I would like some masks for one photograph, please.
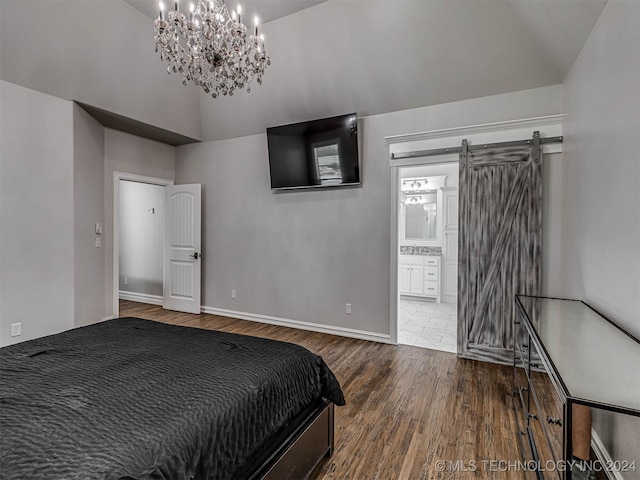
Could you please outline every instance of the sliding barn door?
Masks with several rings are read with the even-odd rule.
[[[539,143],[534,140],[535,147],[508,147],[468,151],[464,143],[460,163],[459,218],[459,242],[458,352],[461,357],[505,363],[512,363],[513,323],[516,294],[538,295],[540,289],[541,240],[542,208],[541,155]]]

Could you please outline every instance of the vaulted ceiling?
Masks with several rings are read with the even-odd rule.
[[[328,0],[241,0],[237,1],[227,1],[228,8],[235,8],[239,2],[250,19],[255,15],[259,15],[261,23],[266,23],[271,21],[310,7]],[[155,0],[126,0],[124,1],[142,12],[150,18],[157,18],[159,1]],[[181,4],[185,5],[193,0],[183,0]],[[170,0],[165,3],[170,3]]]
[[[263,85],[254,87],[250,93],[242,92],[230,98],[213,99],[202,93],[200,103],[203,138],[224,138],[264,132],[265,127],[352,112],[362,115],[370,115],[562,83],[604,6],[605,1],[536,0],[497,1],[413,0],[330,0],[267,23],[264,29],[273,64],[266,72]]]
[[[153,49],[152,17],[157,16],[156,0],[94,0],[18,1],[2,0],[2,49],[0,73],[3,79],[61,97],[82,102],[126,117],[206,141],[262,133],[266,127],[353,112],[365,116],[562,83],[607,1],[601,0],[253,0],[242,2],[248,15],[258,12],[266,23],[262,26],[272,63],[265,74],[263,86],[253,85],[251,93],[238,92],[232,97],[213,99],[192,86],[184,87],[177,75],[168,76]]]

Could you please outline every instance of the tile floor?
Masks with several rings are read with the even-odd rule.
[[[457,308],[455,304],[440,303],[427,299],[423,300],[409,299],[401,297],[399,307],[399,316],[398,339],[399,343],[455,353],[456,349]]]

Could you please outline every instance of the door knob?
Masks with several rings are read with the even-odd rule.
[[[192,258],[197,260],[199,258],[199,254],[197,252],[191,255],[189,256]]]

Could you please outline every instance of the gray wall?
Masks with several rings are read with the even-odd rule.
[[[163,296],[163,268],[165,209],[165,190],[163,186],[127,181],[121,181],[119,187],[119,289],[124,291],[159,296]],[[125,276],[128,281],[125,285]]]
[[[113,172],[117,171],[173,180],[174,175],[175,147],[104,128],[79,107],[71,102],[1,80],[0,178],[2,194],[0,240],[0,346],[61,331],[72,327],[96,322],[113,313]],[[103,223],[102,248],[95,248],[95,226],[97,222]],[[10,324],[22,321],[23,334],[19,337],[10,337]]]
[[[73,160],[73,120],[71,103],[0,80],[0,170],[0,189],[2,193],[0,236],[0,346],[62,331],[72,327],[74,315]],[[22,321],[22,337],[10,337],[10,324]]]
[[[0,5],[0,42],[2,49],[0,60],[0,74],[2,79],[61,98],[83,102],[137,120],[195,138],[200,138],[200,122],[198,88],[194,86],[183,87],[179,75],[167,75],[166,66],[154,52],[153,21],[131,6],[120,0],[86,1],[62,0],[1,0]]]
[[[113,311],[113,202],[114,171],[164,179],[173,180],[175,176],[175,147],[122,132],[110,129],[105,129],[104,182],[104,193],[105,217],[103,240],[105,260],[104,276],[105,280],[105,307],[107,315],[111,315]]]
[[[75,325],[84,325],[97,322],[105,317],[104,298],[105,292],[103,248],[95,248],[95,239],[104,235],[95,235],[95,223],[104,223],[104,127],[80,107],[73,104],[73,154],[74,232],[75,317]]]
[[[542,212],[543,216],[542,235],[542,243],[541,294],[546,296],[557,297],[562,289],[561,269],[562,245],[561,241],[563,225],[562,205],[562,171],[563,153],[543,154],[543,170],[542,175],[543,199]]]
[[[640,156],[637,143],[640,133],[640,2],[612,0],[605,8],[565,82],[564,98],[565,124],[565,145],[563,181],[563,220],[561,269],[564,288],[562,294],[583,299],[637,336],[640,336],[640,198]],[[640,419],[620,416],[597,415],[594,426],[615,458],[640,461]],[[638,365],[629,365],[629,375],[638,375]],[[640,470],[634,474],[626,474],[625,478],[640,478]]]
[[[549,87],[368,117],[360,120],[361,151],[363,183],[361,188],[321,191],[303,191],[274,194],[270,191],[266,136],[259,135],[179,147],[176,151],[176,183],[200,183],[204,184],[203,251],[203,305],[389,335],[390,263],[390,173],[384,136],[561,113],[561,86]],[[352,315],[345,315],[345,303],[352,303]],[[237,299],[231,299],[231,289],[237,290]]]

